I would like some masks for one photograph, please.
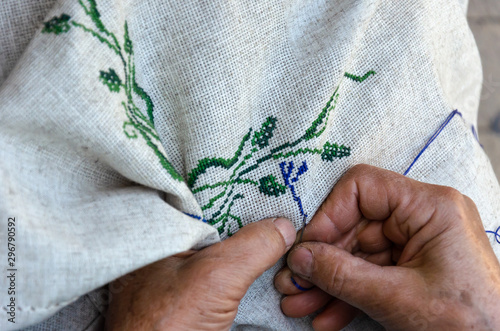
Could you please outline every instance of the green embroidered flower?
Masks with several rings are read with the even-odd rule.
[[[70,16],[66,14],[62,14],[62,15],[58,17],[54,17],[49,21],[44,23],[44,28],[42,29],[42,33],[53,33],[57,35],[63,33],[67,32],[69,31],[71,27],[68,22],[71,18]]]
[[[278,197],[286,192],[286,188],[285,186],[278,183],[273,175],[269,175],[264,177],[259,180],[260,185],[259,186],[259,191],[265,195]]]
[[[107,85],[111,92],[119,92],[121,84],[122,84],[120,79],[114,70],[110,68],[109,71],[110,72],[100,71],[100,79],[103,83],[103,84]]]
[[[260,130],[256,132],[255,133],[252,140],[252,146],[258,145],[261,149],[269,145],[269,139],[271,139],[273,135],[273,132],[276,127],[276,122],[278,120],[274,117],[268,117],[264,123],[262,125]]]
[[[331,144],[328,142],[326,142],[323,148],[323,151],[321,155],[322,160],[333,161],[334,158],[340,158],[348,156],[350,156],[350,148],[343,145],[340,146],[340,147],[336,144]]]

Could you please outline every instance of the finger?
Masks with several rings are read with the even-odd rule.
[[[281,302],[281,308],[284,314],[287,316],[295,318],[303,317],[315,312],[326,305],[332,298],[331,296],[315,286],[311,291],[305,292],[298,294],[285,297]]]
[[[394,246],[392,249],[392,254],[391,258],[394,263],[398,263],[398,262],[400,259],[403,249],[403,247],[399,246]]]
[[[452,189],[439,186],[421,183],[394,172],[366,165],[357,165],[348,171],[338,182],[311,223],[310,229],[306,228],[304,236],[304,241],[312,240],[326,242],[338,240],[341,236],[357,226],[364,219],[372,221],[385,221],[383,231],[386,237],[391,241],[400,245],[404,245],[429,222],[437,210],[446,210],[441,205],[446,202],[450,209],[455,205],[454,202],[460,194]],[[435,222],[436,226],[428,229],[437,233],[444,230],[448,225],[450,217],[446,217],[446,222]],[[424,242],[425,238],[420,242]]]
[[[277,273],[274,280],[274,284],[277,290],[281,293],[285,295],[292,295],[301,293],[311,289],[314,285],[296,275],[293,275],[288,267],[284,267],[281,271]]]
[[[396,298],[402,295],[408,295],[407,291],[412,290],[404,285],[421,282],[416,273],[408,269],[393,267],[381,267],[354,256],[343,250],[331,245],[309,242],[300,245],[290,252],[287,263],[292,272],[309,281],[333,296],[369,313],[369,309],[376,307],[380,308],[379,302],[397,302]],[[389,305],[385,308],[390,309]]]
[[[361,251],[372,254],[382,252],[390,248],[392,245],[391,241],[384,235],[383,230],[383,222],[370,222],[364,229],[358,233],[357,238],[359,247]]]
[[[369,256],[364,258],[366,261],[376,265],[383,266],[390,266],[395,264],[392,261],[392,252],[391,250],[387,250],[382,252],[374,254],[369,255]]]
[[[207,269],[211,269],[208,274],[221,276],[227,279],[237,280],[239,286],[246,291],[253,281],[278,261],[294,243],[296,235],[296,231],[292,223],[288,220],[281,218],[276,219],[269,219],[257,222],[247,225],[227,240],[204,249],[192,257],[196,260],[188,262],[192,266],[198,261],[204,261],[198,267],[202,266]],[[198,268],[193,268],[193,272],[199,272]]]
[[[360,312],[358,309],[341,300],[334,300],[326,306],[325,310],[316,316],[312,323],[313,327],[315,331],[325,331],[340,330],[347,326]]]

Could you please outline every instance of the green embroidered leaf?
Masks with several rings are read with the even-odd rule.
[[[89,6],[90,7],[86,10],[94,23],[99,30],[106,33],[107,31],[105,27],[100,18],[100,14],[97,8],[97,5],[95,0],[88,0]]]
[[[125,27],[124,42],[124,49],[127,54],[133,54],[133,49],[132,42],[129,37],[128,29],[128,25],[126,21],[125,23]]]
[[[286,192],[286,186],[282,185],[277,182],[275,177],[273,175],[269,175],[260,179],[259,191],[265,195],[278,197]]]
[[[65,33],[69,31],[71,27],[68,22],[71,18],[70,16],[66,14],[62,14],[62,15],[58,17],[54,17],[49,21],[44,23],[44,28],[42,29],[42,33],[53,33],[57,35],[63,33]]]
[[[100,79],[103,83],[103,84],[107,85],[111,92],[119,92],[121,84],[122,84],[120,79],[114,70],[110,68],[109,71],[110,72],[100,71]]]
[[[336,144],[331,144],[327,141],[324,146],[323,151],[321,155],[322,160],[331,161],[335,158],[340,158],[345,157],[350,155],[351,148],[341,145],[340,147]]]
[[[273,132],[276,127],[276,123],[277,119],[274,117],[268,117],[264,123],[262,125],[260,130],[255,132],[251,142],[252,146],[258,145],[261,149],[269,145],[269,139],[271,139],[273,135]]]
[[[329,100],[318,116],[313,122],[310,127],[306,131],[303,137],[306,141],[311,139],[315,137],[319,137],[324,131],[326,127],[326,122],[328,121],[328,117],[331,111],[335,108],[338,96],[337,92],[339,88],[338,86],[334,93]],[[325,124],[322,129],[318,131],[318,127],[322,124],[325,119]],[[332,106],[332,102],[334,103]]]

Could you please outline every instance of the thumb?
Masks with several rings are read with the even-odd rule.
[[[198,258],[215,262],[219,274],[224,274],[226,279],[233,276],[245,290],[265,271],[274,265],[289,249],[294,243],[296,236],[296,231],[293,225],[289,220],[282,218],[268,219],[249,224],[237,232],[235,235],[224,241],[209,247],[196,254]]]
[[[288,265],[294,273],[311,282],[329,294],[354,306],[373,317],[399,307],[391,307],[392,303],[402,302],[397,298],[408,295],[407,291],[411,291],[405,284],[418,283],[418,275],[411,270],[399,267],[384,267],[373,264],[332,245],[311,242],[298,245],[288,256]]]

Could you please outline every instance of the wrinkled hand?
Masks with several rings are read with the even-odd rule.
[[[124,289],[115,295],[110,303],[106,320],[106,330],[220,330],[229,329],[236,315],[238,306],[249,287],[262,273],[276,263],[292,245],[295,240],[295,229],[290,221],[283,219],[268,219],[248,225],[227,240],[199,251],[186,252],[157,262],[127,275]]]
[[[392,172],[361,164],[353,168],[339,181],[321,208],[306,228],[304,242],[293,249],[288,256],[288,266],[276,276],[275,283],[278,290],[287,295],[281,304],[285,314],[296,317],[309,314],[324,306],[324,310],[312,322],[316,330],[332,330],[342,328],[354,318],[358,308],[389,329],[419,330],[442,330],[461,329],[500,330],[500,266],[489,243],[476,207],[472,200],[451,188],[421,183]],[[301,287],[318,286],[307,292],[302,292],[289,281],[292,274]]]

